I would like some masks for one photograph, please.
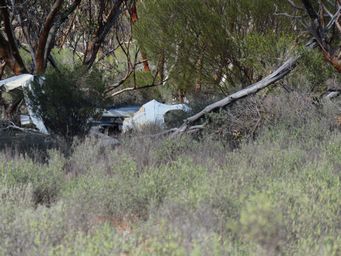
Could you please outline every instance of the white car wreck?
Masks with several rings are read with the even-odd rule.
[[[141,106],[135,106],[115,108],[113,107],[103,112],[101,121],[92,121],[94,127],[96,126],[108,129],[108,127],[117,126],[120,132],[125,132],[134,129],[140,129],[147,125],[155,125],[165,128],[165,116],[169,111],[180,110],[185,112],[189,112],[192,110],[185,104],[163,104],[155,100],[152,100]],[[32,104],[27,94],[28,91],[33,91],[31,86],[37,77],[30,74],[24,74],[5,79],[0,81],[0,91],[10,92],[16,89],[22,89],[27,110],[28,115],[21,115],[21,125],[33,124],[40,133],[49,135],[49,133],[41,117],[33,111]]]
[[[21,116],[21,120],[22,124],[26,124],[30,123],[34,124],[37,129],[42,133],[45,134],[49,134],[43,121],[41,117],[35,113],[34,113],[31,102],[25,91],[26,90],[31,90],[31,86],[35,78],[33,75],[29,74],[24,74],[20,75],[8,78],[9,79],[0,80],[0,90],[3,91],[8,92],[12,91],[16,89],[23,89],[25,100],[25,102],[29,116]]]
[[[161,103],[155,100],[152,100],[143,105],[133,116],[129,118],[125,118],[123,122],[123,133],[133,129],[139,129],[144,128],[142,127],[150,124],[159,126],[163,128],[165,124],[165,117],[166,113],[175,110],[181,110],[185,112],[190,112],[192,109],[185,104],[173,104],[175,105],[165,104]]]

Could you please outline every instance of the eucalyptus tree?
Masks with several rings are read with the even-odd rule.
[[[185,1],[177,0],[144,0],[137,6],[140,13],[140,19],[133,33],[152,62],[163,67],[161,76],[168,78],[169,82],[182,90],[195,87],[199,89],[203,83],[207,86],[212,85],[226,93],[233,88],[240,88],[260,79],[273,65],[277,64],[279,59],[285,55],[290,47],[295,32],[291,29],[296,23],[296,19],[290,19],[276,14],[280,11],[285,11],[291,8],[285,1],[277,0],[243,0],[239,1],[229,0],[211,0],[203,1],[189,0]]]
[[[136,20],[135,4],[135,0],[95,0],[91,1],[79,0],[0,0],[0,78],[6,70],[8,74],[13,74],[17,75],[25,73],[31,73],[37,75],[41,75],[45,74],[49,63],[58,70],[58,66],[52,53],[53,48],[61,49],[64,47],[69,49],[73,47],[73,53],[82,57],[80,62],[83,67],[76,70],[88,71],[94,64],[100,52],[104,52],[112,38],[116,40],[114,44],[118,44],[117,41],[124,40],[124,33],[119,33],[117,29],[122,27],[121,22],[126,15],[125,20],[129,20],[129,16]],[[21,91],[17,91],[13,101],[11,96],[8,101],[4,103],[7,118],[12,118],[12,114],[18,106],[22,100],[23,95]],[[2,95],[0,93],[0,100],[4,102]],[[81,72],[78,77],[82,77]],[[62,66],[59,70],[63,70]]]
[[[341,73],[341,46],[340,42],[341,32],[341,27],[340,23],[341,15],[341,0],[332,1],[328,0],[324,1],[296,0],[298,1],[288,0],[286,1],[291,8],[291,12],[284,12],[278,13],[276,8],[276,15],[287,17],[300,22],[293,25],[293,29],[307,41],[302,45],[304,49],[309,54],[314,54],[313,50],[318,47],[326,61],[330,63],[336,73]],[[204,125],[193,125],[204,117],[208,113],[219,109],[224,108],[240,99],[256,93],[281,80],[289,74],[298,66],[304,54],[299,51],[292,54],[277,68],[264,78],[250,85],[243,89],[231,94],[226,97],[207,106],[203,110],[188,118],[184,122],[182,126],[172,132],[173,137],[184,132],[189,131],[192,133],[198,129],[202,129]],[[330,99],[338,96],[341,92],[340,88],[334,88],[332,92],[325,93],[323,96]],[[318,68],[313,71],[318,73]],[[318,76],[322,74],[314,74]]]
[[[89,69],[94,63],[98,53],[108,36],[120,21],[120,17],[134,6],[134,0],[97,0],[93,1],[73,0],[0,0],[0,19],[1,23],[0,36],[0,58],[9,68],[15,74],[26,73],[43,74],[46,70],[48,62],[54,65],[51,51],[56,45],[60,47],[65,43],[71,42],[73,38],[83,34],[82,40],[86,43],[84,47],[80,47],[77,41],[77,51],[81,51],[83,58],[82,64]],[[28,52],[31,57],[30,63],[25,62],[23,56],[23,52]]]
[[[304,27],[315,40],[325,59],[328,62],[332,65],[337,72],[341,73],[341,26],[340,22],[341,12],[341,0],[333,0],[335,1],[327,0],[316,1],[306,0],[301,0],[301,5],[296,5],[294,2],[290,1],[294,8],[306,14],[305,20],[302,16]]]

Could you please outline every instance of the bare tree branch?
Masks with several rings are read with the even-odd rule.
[[[162,86],[164,82],[163,80],[162,82],[154,84],[155,83],[148,85],[141,86],[139,87],[134,87],[136,86],[133,87],[125,88],[116,92],[112,93],[111,96],[112,97],[114,97],[121,94],[125,92],[132,91],[142,90],[155,87]]]
[[[272,73],[260,81],[244,89],[232,94],[225,98],[206,107],[198,113],[186,119],[183,125],[175,132],[174,132],[172,136],[175,136],[184,132],[195,122],[204,117],[207,113],[211,112],[216,109],[225,107],[238,100],[245,97],[258,92],[262,90],[281,79],[290,73],[295,67],[297,63],[298,57],[290,57],[285,63]]]

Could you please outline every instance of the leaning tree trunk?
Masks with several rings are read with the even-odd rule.
[[[186,119],[183,125],[176,130],[171,136],[175,136],[184,132],[190,128],[192,124],[196,122],[206,115],[214,110],[225,107],[236,101],[240,99],[256,93],[266,88],[270,85],[278,81],[283,78],[287,75],[296,67],[299,57],[291,57],[282,65],[275,71],[260,81],[256,83],[249,86],[248,87],[230,95],[229,96],[206,107],[200,112]]]
[[[49,54],[47,54],[47,53],[49,49],[48,41],[50,34],[50,32],[54,24],[55,19],[64,2],[64,0],[56,0],[53,5],[47,17],[41,33],[40,34],[37,47],[35,59],[36,67],[36,74],[40,75],[44,74],[46,69],[47,63],[47,58]]]

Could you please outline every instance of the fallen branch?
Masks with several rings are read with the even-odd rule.
[[[260,81],[253,84],[248,87],[230,95],[225,98],[206,107],[200,112],[186,119],[183,125],[174,132],[171,136],[175,136],[184,132],[187,131],[191,124],[192,124],[200,119],[208,113],[212,112],[213,110],[225,107],[230,104],[240,99],[245,97],[256,93],[264,89],[270,85],[274,83],[283,78],[291,72],[295,67],[299,58],[300,57],[291,57],[281,66],[275,71]]]
[[[111,94],[111,97],[114,97],[125,92],[132,91],[134,91],[146,89],[156,87],[163,85],[164,81],[161,82],[156,84],[145,85],[140,87],[131,87],[125,88]]]
[[[46,134],[44,134],[34,129],[28,128],[23,128],[16,125],[14,123],[10,122],[10,124],[5,127],[1,128],[0,127],[0,132],[3,131],[12,130],[10,129],[14,130],[21,131],[21,132],[37,134],[39,135],[46,136]]]
[[[331,91],[333,92],[328,92],[326,96],[325,97],[325,98],[330,100],[331,99],[338,97],[341,93],[340,91]]]

